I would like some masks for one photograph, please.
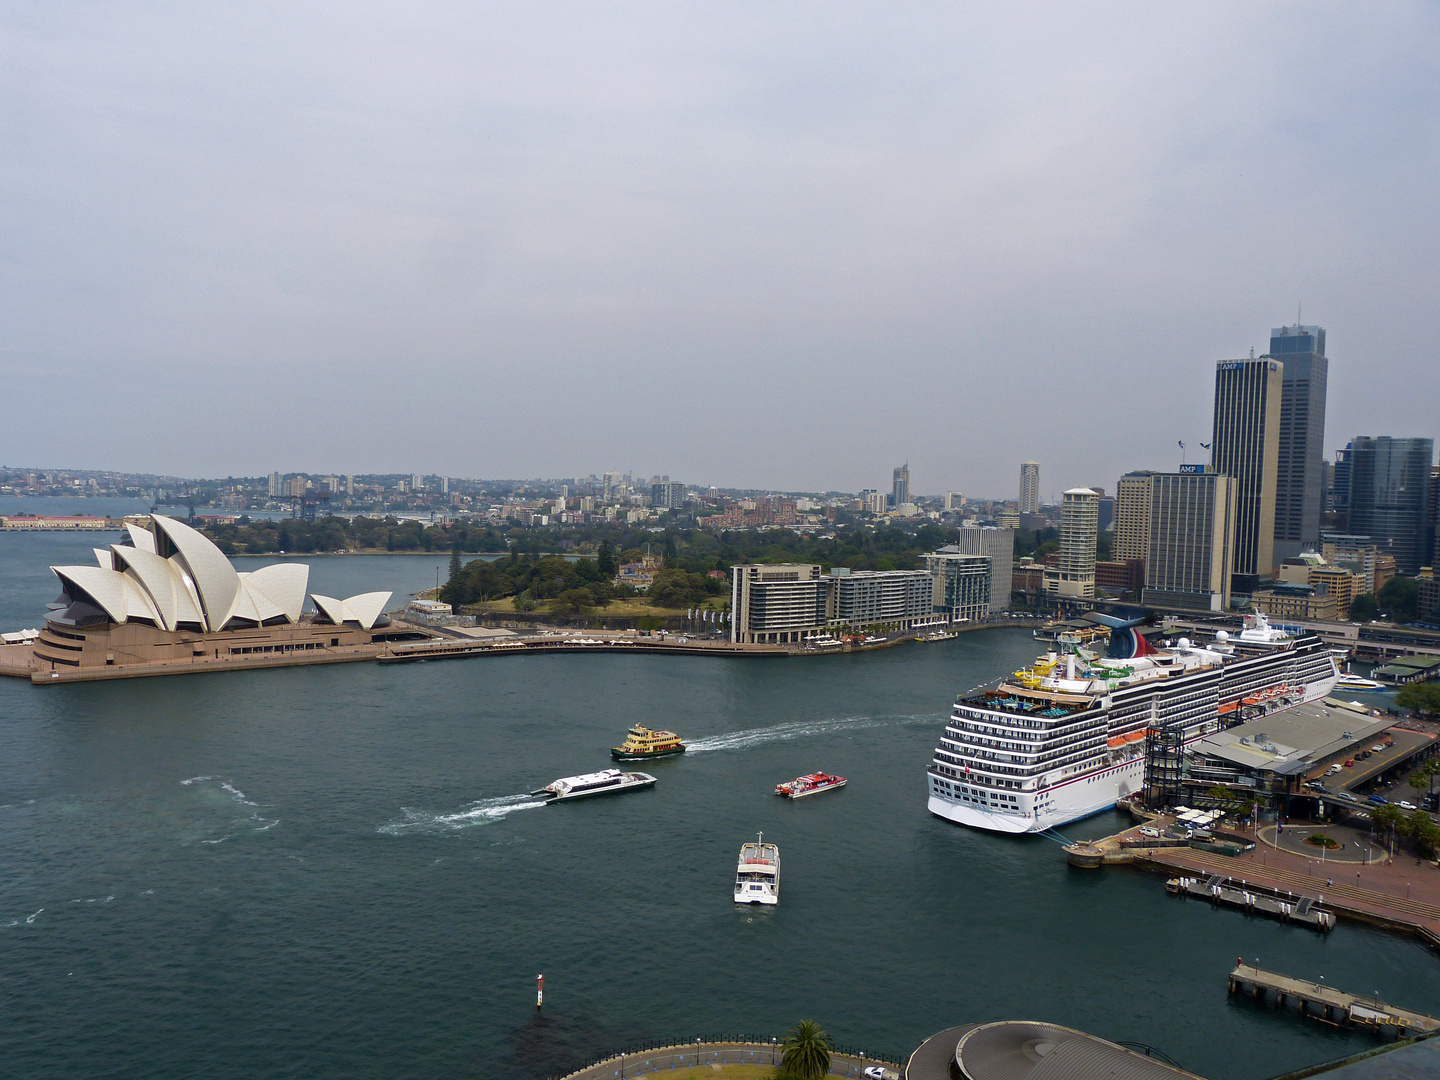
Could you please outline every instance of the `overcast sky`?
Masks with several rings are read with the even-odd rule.
[[[1179,440],[1208,443],[1215,361],[1267,349],[1269,328],[1303,318],[1327,327],[1331,360],[1327,451],[1357,433],[1440,436],[1440,10],[1434,3],[814,4],[65,3],[9,1],[0,10],[0,455],[8,465],[136,469],[205,476],[291,471],[417,471],[488,477],[573,476],[617,468],[704,484],[798,490],[888,488],[891,467],[909,459],[915,491],[1015,496],[1020,459],[1040,460],[1044,496],[1080,482],[1111,487],[1125,469],[1177,465]]]

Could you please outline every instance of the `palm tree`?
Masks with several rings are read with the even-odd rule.
[[[786,1073],[804,1080],[820,1080],[829,1073],[832,1043],[828,1034],[816,1022],[807,1020],[800,1022],[788,1032],[783,1043],[782,1064]]]

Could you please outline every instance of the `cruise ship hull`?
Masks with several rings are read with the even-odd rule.
[[[930,812],[951,822],[985,830],[1016,835],[1046,831],[1111,809],[1123,798],[1139,790],[1143,782],[1145,759],[1141,756],[1096,773],[1075,778],[1054,788],[1040,791],[1037,799],[1023,793],[1013,810],[978,806],[978,798],[967,801],[936,788],[934,777],[927,806]]]

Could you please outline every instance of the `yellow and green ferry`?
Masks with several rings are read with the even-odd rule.
[[[638,724],[630,729],[623,745],[611,748],[612,758],[618,761],[646,760],[679,755],[686,751],[685,745],[676,733],[664,730],[653,730]]]

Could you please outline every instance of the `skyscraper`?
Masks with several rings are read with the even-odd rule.
[[[280,472],[273,472],[269,474],[268,483],[268,495],[271,497],[279,496],[282,492],[282,481]]]
[[[1044,587],[1047,594],[1060,599],[1093,599],[1095,595],[1095,567],[1098,532],[1098,495],[1087,487],[1066,490],[1063,497],[1061,535],[1058,567],[1047,567],[1044,572]]]
[[[892,496],[891,507],[898,511],[901,506],[911,501],[909,492],[910,480],[908,463],[893,470],[892,483]]]
[[[1039,476],[1040,464],[1033,461],[1025,461],[1021,463],[1020,472],[1019,509],[1022,514],[1032,514],[1038,512],[1040,497]]]
[[[1232,592],[1248,594],[1274,575],[1274,537],[1280,418],[1284,365],[1271,357],[1223,361],[1217,364],[1211,463],[1214,471],[1237,480]]]
[[[1117,482],[1115,501],[1115,531],[1111,558],[1117,560],[1147,557],[1148,546],[1151,481],[1151,470],[1139,470],[1128,473]]]
[[[1149,519],[1145,585],[1141,600],[1148,606],[1221,612],[1229,608],[1236,483],[1231,477],[1189,466],[1182,473],[1149,475]]]
[[[1432,552],[1428,550],[1430,478],[1435,446],[1430,438],[1357,437],[1351,441],[1349,534],[1370,537],[1380,550],[1393,556],[1399,571],[1414,576],[1422,565],[1429,565]]]
[[[1322,469],[1328,362],[1325,353],[1325,330],[1318,326],[1297,325],[1272,329],[1269,355],[1284,363],[1279,432],[1274,537],[1274,562],[1297,556],[1303,550],[1316,550],[1319,544],[1321,507],[1323,496]]]

